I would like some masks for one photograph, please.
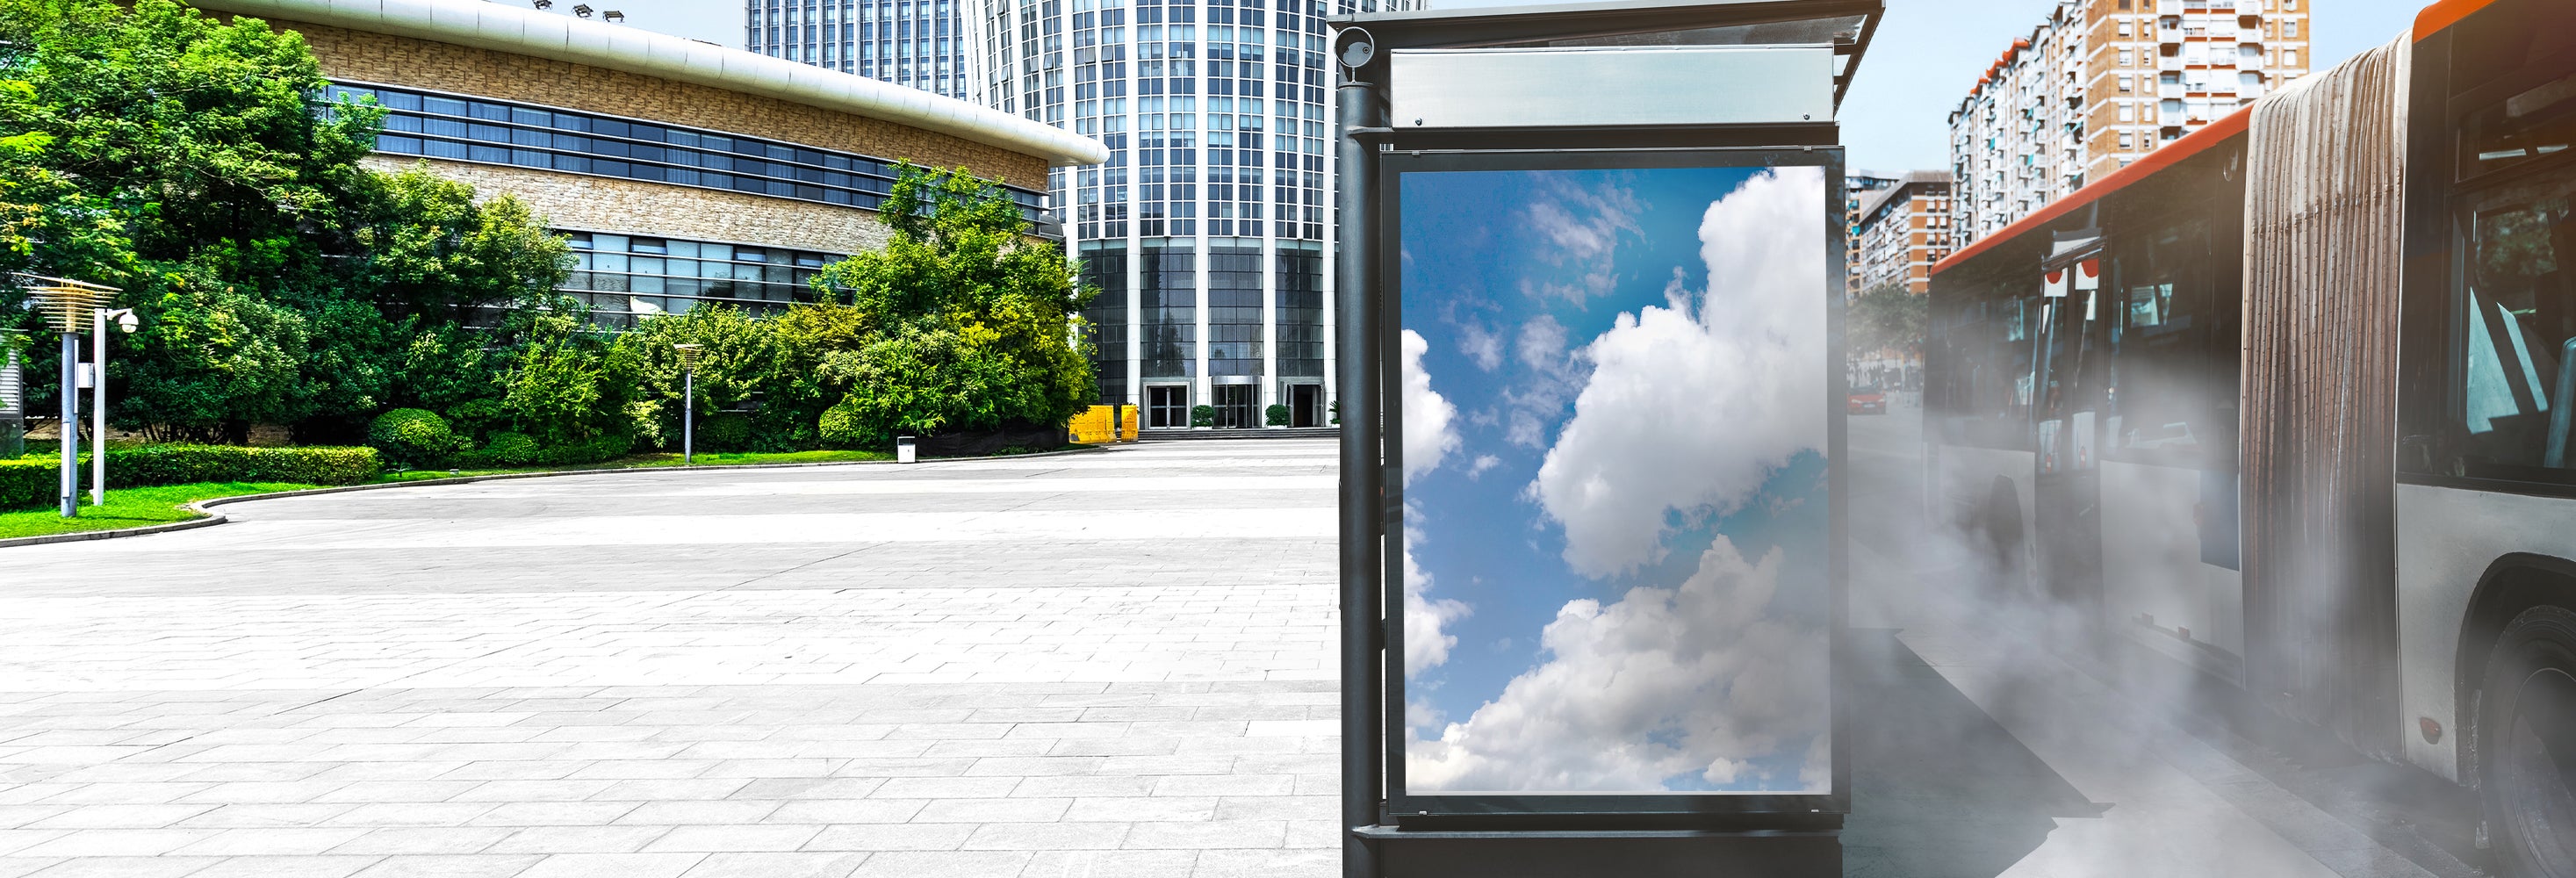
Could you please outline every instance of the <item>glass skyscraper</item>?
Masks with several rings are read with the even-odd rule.
[[[1218,427],[1264,427],[1270,405],[1286,406],[1289,426],[1328,425],[1333,379],[1331,328],[1333,68],[1327,54],[1326,15],[1361,5],[1314,0],[966,0],[977,68],[967,99],[1101,139],[1112,153],[1105,165],[1051,170],[1050,188],[1086,280],[1103,291],[1086,312],[1094,326],[1101,401],[1143,406],[1147,428],[1187,428],[1194,406],[1213,406]],[[1385,8],[1419,8],[1419,0],[1398,0]]]
[[[745,48],[749,51],[890,82],[954,98],[966,98],[970,79],[960,52],[966,45],[960,34],[956,0],[748,0]]]

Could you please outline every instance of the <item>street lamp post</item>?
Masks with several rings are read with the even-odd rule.
[[[61,517],[77,517],[79,424],[79,334],[119,289],[91,283],[20,273],[13,279],[34,295],[60,335],[61,362],[60,367],[61,388],[59,434],[61,470],[59,476],[59,510]],[[104,455],[94,448],[92,457],[103,459]]]
[[[95,308],[93,312],[93,383],[92,416],[94,420],[93,436],[91,506],[103,505],[106,461],[107,364],[107,323],[113,317],[124,333],[131,334],[138,328],[138,320],[133,309],[119,309]]]
[[[683,430],[684,464],[693,463],[694,381],[694,369],[703,346],[699,344],[680,344],[674,346],[684,366],[684,397]]]

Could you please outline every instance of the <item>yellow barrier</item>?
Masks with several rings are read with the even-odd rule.
[[[1133,441],[1138,437],[1140,410],[1137,406],[1095,406],[1071,419],[1067,427],[1075,442],[1087,444],[1099,444],[1111,442]]]

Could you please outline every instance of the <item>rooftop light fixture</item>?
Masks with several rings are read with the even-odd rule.
[[[574,7],[574,11],[577,16],[586,19],[590,18],[593,13],[593,8],[586,4],[579,4]]]
[[[539,10],[547,10],[551,8],[553,4],[553,0],[532,0],[532,5]]]
[[[616,23],[622,23],[626,17],[622,11],[614,10],[608,10],[603,12],[603,17],[605,21]]]

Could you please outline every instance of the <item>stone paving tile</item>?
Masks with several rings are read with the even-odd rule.
[[[14,670],[0,697],[0,874],[351,876],[1052,876],[1322,875],[1335,859],[1333,451],[1328,442],[1159,445],[1044,460],[535,480],[246,503],[226,527],[126,542],[9,549],[11,566],[50,586],[12,595],[13,616],[0,620],[0,661]],[[942,516],[977,515],[976,530],[851,539],[849,524]]]

